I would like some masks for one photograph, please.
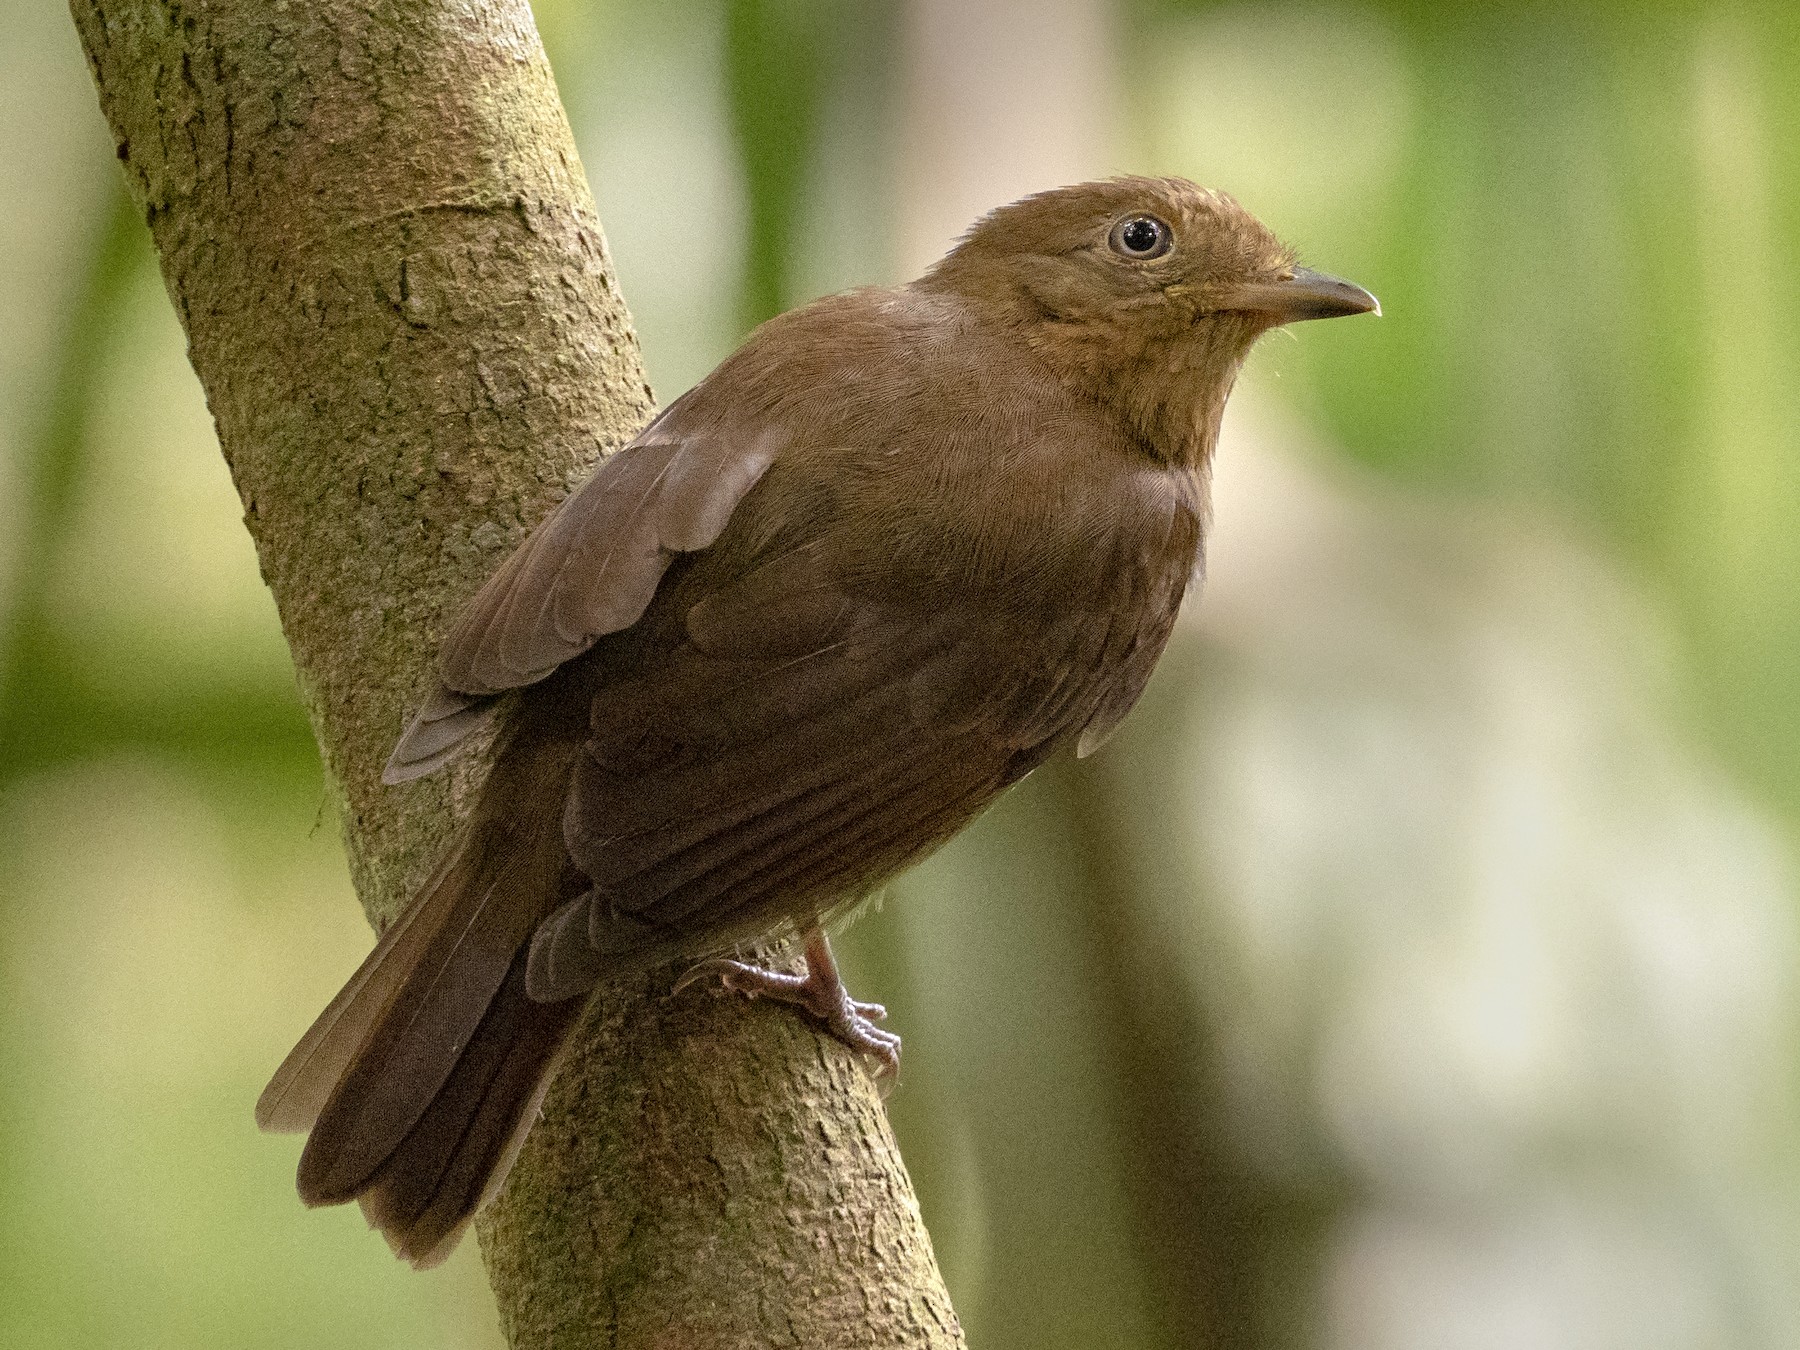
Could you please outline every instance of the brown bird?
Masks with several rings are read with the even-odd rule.
[[[1209,465],[1228,392],[1255,339],[1285,321],[1380,311],[1367,291],[1295,266],[1292,253],[1230,198],[1177,179],[1124,178],[1046,192],[992,212],[919,281],[834,295],[772,320],[596,472],[524,541],[477,594],[442,648],[438,688],[401,738],[384,776],[394,784],[434,771],[496,714],[504,718],[499,756],[461,841],[278,1070],[257,1106],[263,1128],[312,1131],[298,1169],[299,1194],[310,1205],[358,1201],[398,1254],[422,1267],[444,1257],[517,1155],[564,1041],[597,982],[653,967],[696,962],[735,989],[790,999],[890,1071],[901,1045],[840,984],[822,927],[959,829],[1063,744],[1085,756],[1110,734],[1142,692],[1201,557]],[[804,938],[808,975],[764,971],[727,954],[781,933]]]

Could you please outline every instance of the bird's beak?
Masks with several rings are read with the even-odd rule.
[[[1352,283],[1304,268],[1295,267],[1290,279],[1269,282],[1247,283],[1234,288],[1221,299],[1218,308],[1269,314],[1278,323],[1370,313],[1380,316],[1380,304],[1373,294]]]

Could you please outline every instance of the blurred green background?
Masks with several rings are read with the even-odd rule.
[[[979,212],[1030,189],[1116,171],[1181,173],[1235,193],[1319,266],[1376,290],[1388,316],[1278,334],[1253,358],[1227,421],[1208,580],[1141,709],[1103,756],[1040,773],[845,936],[858,992],[890,1003],[909,1050],[890,1108],[972,1345],[980,1347],[1332,1347],[1338,1350],[1754,1350],[1800,1346],[1800,1118],[1793,1067],[1800,988],[1800,597],[1800,13],[1783,4],[1206,4],[1143,0],[673,0],[652,6],[555,0],[536,6],[658,393],[671,399],[770,313],[837,287],[912,276]],[[297,1140],[257,1136],[249,1112],[262,1080],[368,946],[280,635],[142,226],[127,205],[72,28],[59,5],[0,0],[0,1132],[0,1346],[496,1346],[499,1337],[472,1244],[430,1276],[399,1268],[353,1209],[304,1213],[290,1190]]]

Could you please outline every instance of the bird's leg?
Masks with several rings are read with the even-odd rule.
[[[897,1076],[902,1037],[874,1025],[887,1015],[883,1005],[852,1000],[843,983],[827,937],[821,928],[813,926],[805,933],[805,975],[768,969],[754,964],[726,958],[710,959],[691,968],[676,982],[676,992],[708,976],[717,976],[723,987],[751,998],[766,997],[797,1005],[817,1019],[827,1031],[854,1050],[878,1060],[877,1076]]]

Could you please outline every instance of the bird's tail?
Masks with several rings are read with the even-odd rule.
[[[397,1254],[420,1268],[447,1257],[469,1220],[505,1178],[546,1090],[557,1056],[586,999],[537,1004],[525,992],[525,972],[530,933],[580,883],[562,845],[560,808],[567,767],[545,759],[569,752],[550,744],[501,756],[466,836],[283,1062],[259,1100],[256,1119],[264,1130],[311,1132],[297,1172],[299,1193],[308,1206],[357,1201]]]

